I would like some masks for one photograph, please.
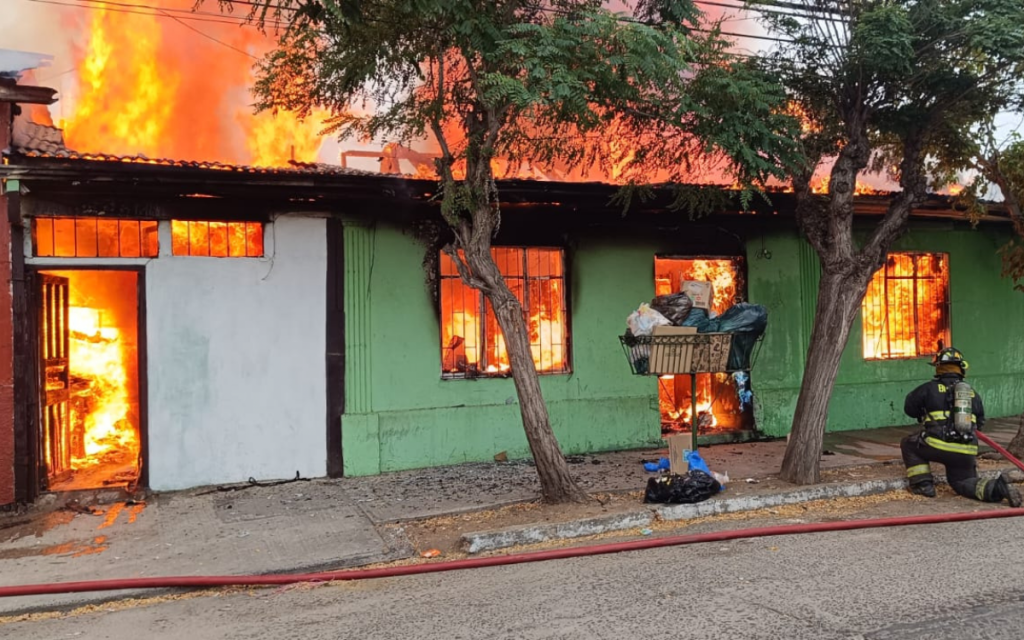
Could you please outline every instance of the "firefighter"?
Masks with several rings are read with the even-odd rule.
[[[1022,496],[1003,474],[992,480],[980,479],[977,474],[976,459],[978,451],[978,441],[975,430],[983,427],[985,422],[984,409],[981,397],[963,381],[969,366],[960,350],[951,347],[940,350],[931,363],[935,368],[935,378],[910,392],[905,401],[905,413],[924,425],[923,431],[904,438],[901,442],[902,457],[906,466],[910,492],[915,494],[935,498],[936,492],[929,462],[935,462],[945,466],[948,482],[957,494],[984,502],[1001,502],[1006,499],[1012,507],[1022,506]]]

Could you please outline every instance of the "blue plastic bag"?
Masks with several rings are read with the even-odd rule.
[[[684,457],[688,464],[688,471],[698,470],[711,475],[711,472],[706,463],[697,451],[685,450],[684,453]]]

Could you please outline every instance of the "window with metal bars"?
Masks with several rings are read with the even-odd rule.
[[[172,256],[228,257],[264,257],[264,247],[263,224],[259,222],[233,221],[192,221],[172,220]]]
[[[74,217],[38,217],[32,219],[31,231],[33,256],[40,257],[85,258],[107,257],[124,258],[157,257],[159,250],[157,221]]]
[[[558,248],[493,247],[492,255],[507,284],[523,306],[534,363],[539,373],[554,374],[570,372],[568,318],[565,289],[564,253]],[[510,364],[503,336],[492,308],[481,292],[464,284],[460,278],[455,263],[443,252],[440,257],[441,347],[442,375],[446,378],[481,377],[500,377],[509,375]]]
[[[944,253],[902,253],[889,253],[885,266],[874,274],[862,303],[863,343],[863,355],[865,359],[894,359],[930,356],[938,351],[940,342],[947,346],[951,344],[949,282],[949,256]]]

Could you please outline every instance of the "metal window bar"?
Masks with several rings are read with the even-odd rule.
[[[172,254],[178,256],[209,257],[262,257],[264,253],[263,224],[259,222],[243,221],[189,221],[173,220],[172,225],[172,235],[176,236],[172,248]]]
[[[68,217],[41,217],[32,219],[31,231],[33,256],[40,257],[92,258],[97,257],[131,258],[146,257],[158,257],[158,244],[157,221],[147,220],[112,219]]]
[[[877,317],[880,310],[881,317],[876,336],[866,335],[865,340],[880,345],[884,340],[885,350],[873,349],[873,357],[880,359],[914,358],[929,355],[934,346],[923,331],[921,319],[930,309],[938,316],[936,330],[947,345],[950,341],[948,262],[948,254],[938,253],[898,253],[890,255],[885,266],[880,270],[882,279],[880,295],[865,300],[864,306]],[[904,323],[893,330],[891,312],[894,307],[901,308],[901,317],[913,319],[910,327]],[[940,267],[923,276],[920,267],[922,259],[937,261]],[[921,292],[922,281],[935,281],[938,286],[929,287],[930,297],[922,299]],[[894,337],[896,342],[904,344],[912,342],[914,348],[907,354],[893,348]],[[905,302],[900,300],[899,283],[909,283],[910,293]],[[906,260],[910,268],[910,274],[902,274],[899,265],[901,259]]]
[[[543,248],[493,247],[493,256],[510,288],[520,300],[531,336],[530,345],[535,364],[540,372],[551,374],[564,373],[570,370],[567,351],[568,339],[567,314],[564,281],[564,253],[561,249]],[[492,348],[496,350],[500,340],[505,340],[497,326],[497,335],[487,335],[488,317],[494,317],[489,303],[483,293],[472,289],[463,283],[458,273],[445,273],[444,266],[449,259],[443,253],[440,286],[442,300],[449,299],[449,309],[441,308],[454,335],[442,346],[442,374],[446,377],[460,377],[465,374],[489,375],[488,368],[492,366],[499,367],[500,363],[491,361]],[[467,309],[466,295],[477,295],[478,317],[476,331],[478,348],[464,347],[467,363],[474,362],[469,351],[476,351],[477,372],[457,371],[456,355],[459,345],[454,345],[456,328],[465,336],[467,328],[464,314],[461,328],[456,326],[456,289],[461,293],[462,303],[458,308]],[[538,304],[552,310],[557,303],[561,319],[560,327],[553,318],[537,319],[536,339],[532,337],[531,315],[536,295]],[[546,275],[532,274],[529,263],[531,256],[539,257],[546,255],[548,263],[547,274],[557,271],[560,275]],[[550,286],[542,286],[542,282],[558,282],[557,300]],[[556,343],[553,339],[546,345],[543,335],[553,336],[557,332],[561,339]],[[554,369],[554,354],[558,354],[562,364],[560,368]],[[549,346],[552,354],[544,358],[544,346]],[[519,273],[511,273],[514,267],[519,267]],[[539,300],[542,294],[547,296],[545,301]],[[541,322],[547,322],[546,331]]]

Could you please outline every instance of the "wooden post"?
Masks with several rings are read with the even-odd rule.
[[[698,447],[698,429],[699,419],[697,407],[697,373],[691,374],[691,423],[692,445],[692,451],[697,451]]]

